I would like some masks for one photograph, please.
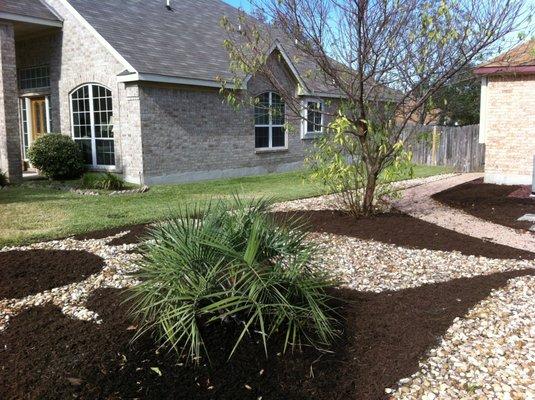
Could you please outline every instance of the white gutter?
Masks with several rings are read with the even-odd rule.
[[[119,75],[117,77],[117,82],[129,82],[142,81],[174,84],[207,87],[220,88],[223,86],[220,82],[213,80],[208,80],[169,76],[165,75],[140,73],[136,72],[131,74]],[[230,89],[234,89],[237,88],[233,85],[227,85],[226,87]]]
[[[0,12],[0,19],[27,23],[47,26],[56,27],[62,27],[63,23],[60,21],[56,21],[43,18],[34,17],[4,12]]]

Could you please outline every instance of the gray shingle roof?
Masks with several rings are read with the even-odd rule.
[[[14,14],[27,17],[31,17],[49,20],[54,21],[59,21],[58,17],[45,5],[39,0],[0,0],[0,12],[5,13]]]
[[[223,45],[224,33],[219,21],[223,15],[236,14],[236,9],[219,0],[172,0],[172,12],[166,9],[164,0],[69,0],[70,4],[140,73],[163,75],[196,79],[214,80],[217,76],[230,77],[228,71],[229,57]]]
[[[221,17],[226,16],[234,20],[239,14],[239,10],[219,0],[171,0],[172,10],[167,10],[164,0],[67,0],[140,74],[153,74],[183,78],[214,81],[217,77],[229,79],[233,76],[229,70],[229,57],[227,51],[223,46],[223,42],[227,35],[224,29],[220,25]],[[337,91],[318,79],[306,79],[304,72],[314,64],[310,62],[294,64],[309,89],[323,93],[334,93]]]

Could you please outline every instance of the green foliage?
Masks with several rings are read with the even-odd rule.
[[[154,330],[164,345],[185,353],[195,361],[208,352],[204,345],[203,334],[208,326],[221,326],[225,324],[237,324],[239,332],[229,358],[246,335],[259,335],[267,353],[267,342],[274,333],[284,334],[284,351],[289,346],[299,345],[303,342],[319,346],[329,344],[335,336],[334,324],[328,303],[330,298],[325,290],[334,284],[329,276],[318,268],[315,259],[316,249],[313,245],[305,243],[305,234],[298,230],[298,221],[289,221],[283,225],[278,225],[266,214],[267,203],[263,201],[246,204],[237,198],[231,205],[221,202],[181,212],[178,218],[165,222],[151,232],[149,241],[142,249],[143,256],[137,276],[142,282],[133,288],[134,314],[143,323],[139,334]],[[193,219],[190,215],[203,215],[202,219]]]
[[[469,65],[458,73],[451,79],[432,97],[431,103],[436,110],[429,110],[433,113],[438,114],[438,123],[442,125],[458,125],[460,126],[478,124],[480,117],[479,113],[480,109],[480,81],[472,71],[473,66]]]
[[[28,154],[31,163],[43,174],[51,179],[60,180],[79,178],[83,172],[85,167],[82,155],[78,145],[69,137],[61,134],[47,134],[37,139],[30,148]]]
[[[83,188],[90,189],[115,190],[123,190],[125,186],[124,180],[118,176],[109,172],[104,173],[86,173],[83,175],[81,184]]]
[[[369,212],[365,203],[366,189],[372,187],[376,207],[380,206],[383,200],[397,196],[397,190],[393,187],[392,183],[401,179],[406,179],[412,177],[412,154],[405,150],[402,142],[390,143],[391,136],[388,131],[370,122],[366,122],[368,130],[366,137],[358,137],[357,128],[345,117],[340,115],[330,124],[329,129],[330,134],[324,136],[315,141],[313,150],[306,161],[312,171],[312,178],[320,181],[333,192],[338,193],[343,204],[353,215],[358,216]],[[374,161],[370,159],[370,155],[384,159],[383,165],[374,166]]]
[[[3,187],[8,185],[8,178],[6,173],[0,170],[0,187]]]

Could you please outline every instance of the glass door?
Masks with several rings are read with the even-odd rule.
[[[47,124],[46,105],[46,101],[44,97],[40,98],[34,98],[30,99],[30,105],[32,126],[31,133],[31,142],[33,142],[38,138],[47,132]]]

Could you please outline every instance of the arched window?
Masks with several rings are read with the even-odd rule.
[[[286,148],[285,114],[285,105],[283,100],[277,93],[271,92],[267,92],[261,94],[256,97],[254,110],[255,114],[255,148],[259,149],[272,148]]]
[[[110,90],[102,86],[95,84],[87,84],[80,87],[71,93],[72,127],[72,134],[75,141],[79,144],[84,156],[86,164],[94,167],[103,166],[114,166],[115,162],[112,101],[112,95]]]

